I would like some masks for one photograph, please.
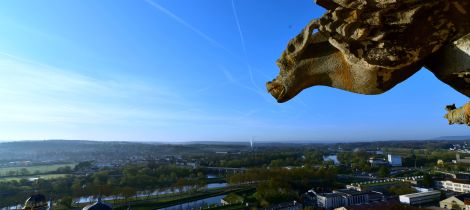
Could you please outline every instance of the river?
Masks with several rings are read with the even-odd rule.
[[[168,189],[164,191],[156,190],[150,193],[146,192],[138,192],[136,196],[133,197],[140,197],[153,196],[169,194],[174,193],[178,193],[179,191],[177,188],[174,192]],[[96,197],[92,196],[87,196],[89,197],[81,197],[77,199],[76,199],[75,203],[92,203],[96,201]],[[213,183],[207,184],[205,188],[208,189],[213,189],[226,187],[229,185],[225,182],[221,183]],[[119,199],[123,199],[123,197],[121,196],[107,196],[102,198],[103,201],[110,200]],[[184,187],[182,191],[185,192],[189,191],[192,188],[188,186]]]
[[[164,208],[166,210],[185,210],[191,208],[185,208],[187,207],[211,205],[212,204],[219,204],[221,199],[226,195],[216,196],[195,201]],[[87,203],[91,203],[96,202],[96,197],[91,196],[87,197],[81,197],[75,200],[75,203],[81,203],[79,204]],[[229,185],[225,183],[211,183],[206,185],[206,189],[213,189],[226,187]],[[162,191],[156,190],[150,194],[152,196],[168,194],[178,192],[178,189],[174,192],[170,190]],[[108,196],[106,197],[102,197],[103,201],[109,200],[113,200],[117,198],[122,199],[124,198],[121,196]],[[138,192],[136,197],[145,197],[149,195],[148,193],[142,192]],[[21,209],[22,206],[15,207],[13,206],[9,209]],[[187,187],[182,191],[187,191],[191,188]],[[0,210],[6,210],[9,208],[5,207],[4,208],[0,208]]]
[[[198,208],[206,206],[215,204],[220,205],[221,203],[221,199],[225,197],[227,195],[218,195],[220,196],[216,196],[198,200],[190,202],[188,202],[160,209],[161,210],[183,210],[198,209]]]
[[[323,156],[323,160],[326,161],[333,161],[335,165],[339,165],[340,163],[341,162],[337,159],[337,155],[335,154],[333,155],[329,155]]]

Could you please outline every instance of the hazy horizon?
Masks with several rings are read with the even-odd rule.
[[[287,140],[251,139],[245,140],[181,140],[177,141],[171,140],[112,140],[86,139],[28,139],[10,140],[0,139],[0,143],[17,142],[40,141],[79,141],[102,142],[111,142],[148,143],[171,144],[188,144],[209,143],[207,144],[215,143],[213,144],[225,143],[229,144],[232,143],[241,144],[245,143],[249,145],[251,140],[255,143],[259,143],[263,144],[268,143],[275,143],[286,144],[290,143],[299,144],[325,144],[348,143],[375,142],[406,141],[440,141],[438,140],[463,141],[470,140],[470,133],[469,135],[455,136],[437,136],[428,138],[418,139],[359,139],[353,140],[349,139],[337,140],[297,140],[293,139]]]
[[[385,94],[370,96],[356,94],[325,87],[309,88],[287,103],[279,104],[266,92],[264,84],[275,77],[279,71],[275,63],[289,41],[313,18],[320,17],[324,11],[310,0],[299,1],[294,4],[290,0],[268,1],[233,0],[188,2],[161,0],[149,0],[118,2],[110,0],[98,1],[49,1],[45,2],[6,1],[0,9],[0,89],[0,139],[10,140],[33,139],[94,139],[106,141],[155,141],[176,142],[199,141],[249,141],[252,137],[259,141],[339,141],[428,139],[443,136],[468,135],[468,126],[449,126],[443,117],[445,105],[455,103],[460,107],[469,99],[438,80],[428,70],[423,70]]]

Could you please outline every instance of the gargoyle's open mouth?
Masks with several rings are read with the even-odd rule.
[[[285,96],[286,91],[285,87],[274,79],[273,81],[269,82],[267,82],[266,86],[267,88],[269,93],[275,98],[276,98],[277,102],[281,103],[286,101],[288,100]]]

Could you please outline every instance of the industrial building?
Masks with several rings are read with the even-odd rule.
[[[335,190],[331,193],[327,193],[317,194],[317,206],[323,208],[328,209],[332,209],[340,207],[347,206],[366,204],[372,202],[379,202],[384,201],[384,197],[382,193],[371,191],[366,192],[362,191],[358,191],[350,189],[338,189],[340,190]]]
[[[399,197],[400,203],[406,204],[409,205],[415,205],[428,203],[436,201],[440,200],[439,199],[441,194],[440,191],[429,191],[427,192],[422,192],[409,194],[401,195]]]

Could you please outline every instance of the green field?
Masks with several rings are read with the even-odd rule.
[[[13,180],[18,181],[22,179],[36,178],[43,179],[49,179],[62,178],[67,176],[69,174],[47,174],[45,175],[27,176],[9,177],[0,178],[0,182],[15,181]]]
[[[53,165],[46,165],[34,166],[16,167],[12,167],[0,168],[0,176],[5,176],[7,172],[12,171],[19,171],[24,168],[25,169],[26,169],[32,174],[36,174],[36,172],[42,173],[46,173],[50,172],[55,171],[59,168],[68,166],[72,168],[73,170],[73,167],[77,164],[55,164]]]

